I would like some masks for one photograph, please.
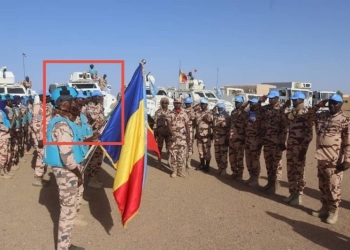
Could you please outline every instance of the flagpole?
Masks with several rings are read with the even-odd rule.
[[[24,78],[24,80],[26,76],[25,71],[25,63],[24,59],[25,57],[25,53],[22,53],[23,65]]]
[[[147,105],[146,85],[146,80],[145,69],[144,65],[146,64],[146,60],[144,59],[143,59],[140,64],[142,65],[143,81],[143,90],[144,108],[144,115],[145,123],[144,130],[145,140],[144,145],[145,149],[144,162],[144,167],[143,176],[142,187],[144,187],[147,174],[147,168],[148,164],[147,160],[148,155],[147,148],[148,124]]]
[[[181,61],[180,59],[179,67],[179,71],[178,75],[179,73],[178,78],[178,91],[180,88],[180,80],[179,80],[181,72]]]

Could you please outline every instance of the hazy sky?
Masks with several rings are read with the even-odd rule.
[[[141,59],[147,59],[147,71],[151,71],[155,77],[157,86],[177,86],[180,59],[182,63],[182,70],[186,72],[197,69],[196,77],[205,81],[208,88],[215,87],[217,78],[217,67],[219,67],[219,85],[234,84],[254,84],[263,82],[286,81],[297,81],[312,82],[314,90],[341,90],[345,93],[350,93],[350,14],[350,1],[346,0],[211,0],[204,1],[192,0],[169,0],[129,1],[101,0],[97,1],[85,0],[65,0],[55,1],[33,0],[13,0],[1,5],[0,67],[5,66],[15,73],[17,81],[23,80],[22,52],[26,53],[25,64],[25,74],[30,76],[36,90],[42,89],[42,59],[118,59],[125,60],[125,75],[128,82]],[[47,83],[66,82],[72,72],[86,70],[88,65],[49,65]],[[106,73],[115,93],[120,90],[120,65],[95,65],[100,74]]]

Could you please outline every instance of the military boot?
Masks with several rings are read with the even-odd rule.
[[[3,170],[5,169],[1,169],[0,172],[0,177],[4,179],[11,179],[14,177],[9,175]]]
[[[268,194],[275,194],[278,189],[280,185],[279,181],[277,180],[272,180],[270,185],[269,188],[265,189],[265,193]]]
[[[205,167],[204,171],[207,172],[209,172],[210,159],[209,161],[208,159],[205,163]]]
[[[258,182],[259,177],[257,176],[252,176],[246,181],[250,181],[246,184],[251,187],[255,187],[259,185],[259,180]]]
[[[202,170],[202,169],[205,165],[205,160],[202,158],[201,157],[199,165],[197,166],[195,170]]]
[[[322,205],[322,207],[318,210],[316,211],[312,211],[312,216],[317,217],[324,217],[328,215],[329,209],[327,205]]]
[[[45,187],[47,187],[49,185],[49,181],[45,180],[41,177],[34,177],[32,184],[32,186]]]
[[[182,167],[178,167],[177,170],[177,176],[185,178],[186,177],[182,172],[183,167],[182,169]]]
[[[290,202],[295,198],[296,194],[297,193],[293,192],[291,193],[290,193],[289,197],[284,198],[283,201],[283,202],[288,203]]]
[[[219,175],[224,171],[222,170],[226,170],[219,167],[219,169],[214,171],[215,174],[219,174]]]
[[[330,207],[329,208],[329,213],[327,218],[326,221],[329,224],[335,224],[337,222],[338,218],[338,213],[339,209],[332,206]]]
[[[302,195],[298,193],[297,193],[294,198],[295,199],[291,200],[289,204],[293,206],[301,205],[302,203]]]
[[[72,244],[71,244],[68,250],[85,250],[85,248],[76,246]]]
[[[173,167],[173,171],[171,175],[172,178],[175,178],[177,175],[177,168],[175,167]]]
[[[191,165],[191,158],[187,158],[186,161],[186,168],[189,169],[193,169],[193,167]]]

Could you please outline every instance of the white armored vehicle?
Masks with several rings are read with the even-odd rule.
[[[31,89],[27,89],[22,85],[20,84],[15,82],[15,77],[12,71],[7,71],[6,67],[2,67],[0,70],[0,95],[4,95],[8,94],[22,96],[33,95],[37,93],[33,90]]]
[[[332,94],[336,94],[336,92],[334,91],[313,91],[313,105],[315,105],[319,103],[321,101],[327,99],[329,99]],[[325,107],[320,108],[318,111],[319,112],[327,110],[329,110],[328,106],[328,102]]]
[[[73,72],[70,77],[69,81],[67,83],[63,84],[51,84],[48,91],[52,92],[54,88],[64,85],[67,85],[81,91],[90,91],[99,90],[102,92],[104,99],[103,108],[104,106],[104,115],[107,116],[113,109],[116,105],[117,101],[117,99],[114,95],[110,94],[111,88],[110,84],[106,86],[107,90],[101,90],[98,84],[99,83],[95,81],[91,78],[90,73],[78,72]],[[85,77],[83,77],[84,75],[85,73]]]

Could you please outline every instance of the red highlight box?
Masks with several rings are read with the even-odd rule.
[[[125,64],[124,60],[43,60],[43,94],[46,93],[46,68],[47,64],[105,64],[121,64],[121,100],[122,104],[121,109],[122,113],[121,118],[121,126],[122,138],[121,142],[46,142],[46,115],[43,115],[43,145],[89,145],[87,146],[94,145],[98,146],[117,145],[124,145],[124,108],[125,104],[124,100],[125,72]],[[46,114],[46,105],[43,105],[43,114]],[[43,103],[46,103],[46,95],[44,94],[43,97]]]

